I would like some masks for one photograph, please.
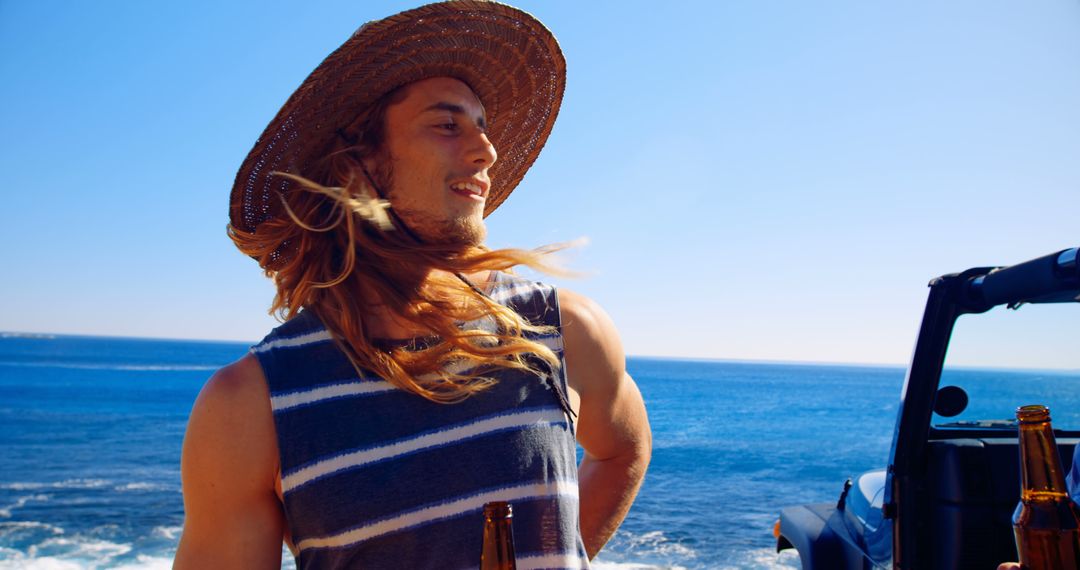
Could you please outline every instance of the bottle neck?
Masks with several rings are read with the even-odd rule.
[[[1069,497],[1052,428],[1049,420],[1032,422],[1020,421],[1019,433],[1021,468],[1021,500],[1026,501],[1036,501],[1057,500]]]
[[[516,567],[512,523],[512,508],[507,502],[487,503],[484,508],[484,517],[485,521],[480,566],[481,570],[512,570]]]

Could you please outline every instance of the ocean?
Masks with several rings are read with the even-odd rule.
[[[845,478],[886,464],[904,373],[900,367],[833,366],[630,358],[627,365],[645,397],[654,436],[654,456],[639,497],[624,524],[594,564],[600,570],[799,568],[794,551],[776,554],[771,530],[782,506],[837,500]],[[33,338],[0,336],[0,569],[169,568],[182,529],[183,513],[178,458],[188,413],[202,384],[215,369],[245,354],[246,344],[63,336]],[[990,385],[1012,384],[1033,374],[1014,371],[961,371]],[[1076,385],[1080,372],[1051,378]],[[1001,395],[1002,418],[1016,405]],[[287,555],[282,568],[294,568]]]

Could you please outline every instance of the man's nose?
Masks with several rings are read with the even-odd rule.
[[[489,168],[494,164],[497,159],[497,153],[493,145],[485,132],[480,131],[473,138],[473,142],[468,152],[468,158],[469,162],[475,165]]]

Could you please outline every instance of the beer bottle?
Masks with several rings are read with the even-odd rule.
[[[1018,408],[1016,413],[1019,424],[1019,445],[1021,469],[1021,499],[1013,515],[1014,533],[1021,565],[1025,570],[1080,569],[1080,508],[1069,498],[1047,406],[1030,405]]]
[[[481,553],[480,570],[516,570],[516,566],[512,522],[512,509],[510,504],[506,502],[491,502],[484,505],[484,521],[483,544]]]

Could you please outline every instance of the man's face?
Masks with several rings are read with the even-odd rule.
[[[472,245],[480,244],[486,235],[483,217],[484,205],[490,189],[488,170],[495,162],[497,155],[485,132],[484,110],[478,98],[467,85],[456,79],[441,77],[418,81],[407,86],[405,98],[387,108],[385,119],[385,141],[376,158],[389,164],[373,164],[375,171],[390,172],[386,193],[393,209],[409,227],[427,242]]]

